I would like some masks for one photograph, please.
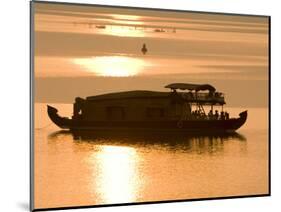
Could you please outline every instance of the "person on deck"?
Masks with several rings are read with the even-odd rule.
[[[221,111],[220,118],[221,120],[225,120],[225,115],[224,111]]]
[[[195,110],[195,115],[196,119],[198,119],[200,114],[199,115],[199,111],[197,110]]]
[[[216,120],[218,120],[219,116],[218,110],[216,110],[215,112],[215,116],[214,114]]]
[[[225,112],[225,119],[228,120],[229,118],[229,113],[227,112]]]
[[[213,119],[213,110],[210,110],[208,114],[208,117],[210,120]]]

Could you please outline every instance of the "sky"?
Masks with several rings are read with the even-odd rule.
[[[33,3],[34,7],[34,24],[35,35],[34,46],[35,102],[55,102],[68,103],[72,102],[76,96],[84,97],[103,93],[132,90],[154,90],[165,91],[164,85],[177,82],[190,83],[208,83],[213,85],[220,91],[226,94],[226,101],[230,106],[249,107],[267,107],[268,97],[268,17],[242,16],[187,12],[170,12],[155,10],[143,10],[127,8],[117,8],[60,4]],[[143,54],[141,49],[144,43],[148,49],[147,53]]]

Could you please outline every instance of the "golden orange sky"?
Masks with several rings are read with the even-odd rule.
[[[267,65],[267,18],[260,17],[232,16],[196,13],[179,13],[173,12],[169,14],[161,11],[151,11],[128,9],[49,4],[35,3],[35,33],[36,42],[35,49],[35,76],[82,76],[89,75],[112,76],[124,76],[166,74],[174,73],[229,72],[237,71],[229,68],[215,70],[209,66],[258,66],[263,67]],[[145,56],[140,52],[143,43],[147,44],[148,52]]]
[[[252,92],[256,91],[262,94],[260,102],[264,101],[267,97],[268,73],[268,17],[254,16],[245,16],[187,12],[172,12],[123,8],[103,7],[45,3],[34,3],[35,38],[35,77],[41,80],[46,80],[44,86],[36,92],[41,95],[41,90],[48,90],[50,78],[56,78],[79,77],[78,84],[85,84],[85,77],[91,77],[93,84],[101,78],[115,78],[110,88],[104,87],[104,91],[127,90],[121,85],[133,79],[134,83],[126,89],[141,89],[146,77],[153,78],[153,82],[142,89],[161,90],[168,79],[172,78],[173,82],[191,82],[216,83],[223,89],[230,92],[236,92],[235,85],[240,81],[250,81],[244,84],[243,89],[247,89]],[[145,42],[148,52],[144,55],[140,50]],[[84,95],[94,95],[88,85],[88,91]]]

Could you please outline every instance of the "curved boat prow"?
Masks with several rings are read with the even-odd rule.
[[[243,117],[247,118],[247,110],[244,111],[239,114],[239,116],[242,118]]]
[[[237,120],[237,124],[235,128],[236,128],[236,130],[242,126],[246,122],[248,114],[248,111],[246,110],[244,111],[239,114],[239,118]]]
[[[71,120],[67,118],[59,116],[57,113],[58,113],[58,110],[55,108],[49,105],[47,105],[47,110],[49,118],[51,119],[53,123],[54,123],[59,127],[65,129],[69,128],[69,127]]]
[[[248,114],[247,110],[244,111],[239,114],[241,120],[243,120],[243,124],[246,122]]]
[[[55,108],[49,105],[47,105],[47,108],[48,114],[57,114],[58,110]]]

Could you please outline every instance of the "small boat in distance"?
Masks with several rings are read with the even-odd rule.
[[[143,130],[147,131],[151,130],[178,131],[202,133],[233,132],[242,126],[246,122],[247,116],[247,111],[241,112],[237,118],[230,118],[228,113],[222,110],[225,103],[224,93],[217,92],[213,85],[205,84],[172,83],[164,87],[172,90],[170,92],[166,92],[139,90],[111,93],[86,97],[85,99],[77,97],[73,106],[73,114],[71,118],[63,117],[59,116],[56,108],[48,105],[47,110],[49,117],[56,125],[63,129],[78,130]],[[213,113],[213,107],[221,106],[221,111],[219,115],[218,110]],[[208,105],[211,108],[208,114],[205,113],[204,106]]]
[[[165,32],[165,30],[161,28],[162,29],[155,29],[154,32]]]
[[[96,25],[96,28],[101,29],[106,29],[106,26],[104,25]]]
[[[141,50],[144,55],[145,55],[148,50],[147,51],[146,44],[143,44],[142,49]]]

